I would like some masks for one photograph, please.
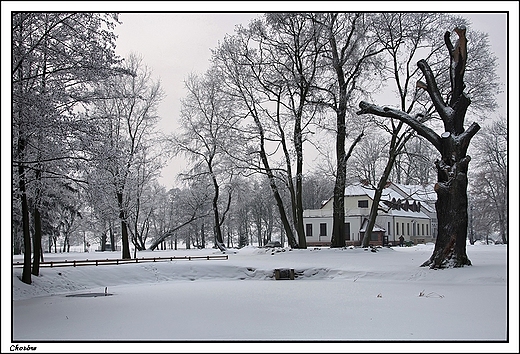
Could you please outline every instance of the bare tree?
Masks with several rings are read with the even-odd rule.
[[[297,234],[299,248],[306,248],[306,240],[303,222],[303,198],[302,194],[304,155],[304,143],[309,130],[309,125],[313,124],[322,106],[313,104],[313,98],[319,78],[323,72],[321,57],[324,52],[324,45],[322,37],[323,26],[305,14],[291,13],[271,13],[266,15],[265,28],[259,25],[253,26],[253,33],[261,49],[261,55],[268,64],[263,70],[263,74],[259,72],[257,77],[265,92],[272,97],[276,97],[283,112],[277,112],[276,123],[286,164],[285,171],[287,188],[290,194],[291,200],[293,224]],[[292,140],[294,152],[290,153],[285,134],[287,122],[292,126]],[[283,116],[287,116],[286,123],[282,121]],[[293,163],[296,169],[293,174]]]
[[[425,121],[433,109],[433,105],[427,103],[424,96],[414,85],[414,81],[418,80],[420,72],[413,64],[413,59],[420,53],[436,63],[439,49],[443,44],[440,36],[436,36],[440,24],[446,22],[446,16],[442,14],[422,13],[383,13],[378,15],[378,20],[376,25],[377,37],[380,44],[384,49],[384,53],[388,58],[388,65],[383,72],[385,76],[389,76],[395,84],[395,91],[399,101],[398,106],[400,110],[409,113],[413,111],[417,106],[421,106],[424,110],[418,119]],[[381,169],[382,173],[378,177],[377,181],[371,181],[374,191],[373,201],[362,244],[363,247],[368,247],[379,209],[379,204],[384,188],[387,183],[395,163],[404,152],[407,144],[415,134],[414,130],[409,128],[402,122],[392,119],[381,122],[376,121],[376,125],[391,136],[386,148],[387,158]]]
[[[375,128],[374,131],[370,131],[365,133],[364,137],[357,146],[350,159],[350,163],[347,167],[347,178],[350,180],[361,181],[366,185],[375,185],[381,174],[384,169],[384,158],[387,153],[389,143]]]
[[[159,141],[154,141],[152,146],[143,147],[136,161],[136,167],[133,179],[130,180],[129,189],[131,192],[131,198],[129,207],[128,222],[131,227],[129,227],[129,234],[134,247],[135,253],[137,250],[141,251],[146,249],[146,242],[154,213],[155,205],[155,194],[157,186],[157,177],[161,167],[160,154],[158,147],[162,146]]]
[[[446,89],[450,86],[449,71],[442,66],[443,59],[441,55],[444,44],[440,28],[452,27],[456,24],[465,25],[467,21],[462,18],[447,14],[421,13],[384,13],[379,15],[377,29],[378,37],[385,49],[385,53],[388,57],[389,66],[384,72],[389,74],[395,84],[396,95],[399,99],[399,106],[401,110],[408,113],[419,111],[417,118],[424,122],[431,119],[435,125],[434,106],[421,89],[413,86],[421,73],[417,67],[412,66],[413,60],[417,55],[422,55],[434,65],[432,70],[435,74],[437,85],[441,91]],[[404,153],[409,159],[408,167],[422,167],[422,171],[430,171],[425,166],[423,154],[410,154],[407,144],[410,140],[421,141],[414,137],[414,130],[406,127],[403,122],[395,122],[391,119],[376,122],[378,126],[389,133],[391,137],[388,149],[388,159],[378,182],[375,186],[374,198],[364,239],[363,246],[367,247],[369,243],[369,238],[377,216],[380,197],[395,164],[403,162],[402,157]],[[474,73],[477,67],[490,82],[496,82],[495,67],[491,56],[487,59],[483,53],[489,53],[484,34],[477,33],[471,36],[478,42],[470,52],[475,58],[468,67],[470,74],[466,81],[472,83],[472,88],[468,95],[479,97],[477,106],[473,111],[492,109],[496,106],[493,99],[493,85],[482,85],[480,78]]]
[[[238,124],[239,119],[234,113],[234,102],[220,90],[222,83],[217,71],[212,69],[200,77],[191,74],[186,81],[187,96],[182,102],[181,116],[182,132],[173,138],[176,150],[183,153],[193,162],[193,166],[186,176],[191,179],[208,178],[211,182],[213,190],[212,206],[215,243],[222,252],[226,251],[222,231],[222,225],[229,210],[232,198],[232,184],[235,174],[229,163],[228,150],[237,145],[237,141],[233,139],[234,126]],[[221,207],[221,191],[224,186],[226,191],[225,202]]]
[[[346,121],[349,114],[352,101],[361,88],[360,81],[368,85],[366,74],[369,63],[373,68],[377,66],[377,61],[372,61],[382,50],[377,41],[372,38],[372,14],[352,13],[329,13],[325,14],[311,14],[313,20],[324,27],[323,36],[326,43],[324,57],[325,61],[330,73],[319,85],[318,90],[322,92],[317,98],[316,103],[326,106],[334,111],[336,119],[335,129],[336,137],[336,179],[333,197],[333,226],[331,242],[331,247],[345,247],[345,221],[344,192],[346,185],[346,170],[347,162],[355,146],[361,139],[364,134],[363,130],[354,140],[348,151],[346,151],[346,142],[347,138]]]
[[[167,205],[160,206],[168,211],[168,219],[163,229],[156,235],[150,247],[151,250],[155,250],[160,244],[168,238],[174,238],[175,242],[175,247],[177,247],[178,234],[185,230],[186,226],[193,225],[194,221],[200,220],[205,218],[211,214],[211,207],[207,201],[211,196],[211,190],[207,184],[197,180],[192,180],[188,187],[179,189],[179,188],[170,190],[167,194]],[[189,249],[189,234],[186,239],[186,244]]]
[[[504,118],[493,121],[490,125],[483,128],[480,134],[476,136],[474,147],[476,158],[476,168],[472,177],[474,187],[470,189],[473,196],[473,217],[482,220],[488,220],[484,224],[490,229],[498,230],[501,242],[507,245],[508,241],[507,227],[508,223],[508,175],[507,142],[508,138],[507,129],[507,125]],[[483,230],[477,229],[476,232],[489,234],[489,230]]]
[[[95,161],[97,169],[91,175],[101,178],[100,183],[106,180],[111,187],[111,193],[116,200],[121,230],[122,252],[122,259],[131,259],[129,244],[129,216],[132,194],[131,186],[135,184],[145,161],[152,158],[149,148],[154,137],[155,125],[158,119],[157,112],[157,107],[163,96],[160,82],[152,80],[150,70],[143,64],[142,59],[138,55],[132,54],[126,59],[126,71],[132,74],[113,77],[98,86],[98,90],[103,94],[104,98],[96,101],[89,116],[97,125],[98,135],[96,144],[91,144],[88,150],[91,157]]]
[[[417,185],[423,185],[430,184],[434,177],[434,170],[435,150],[424,138],[415,135],[404,147],[401,154],[399,154],[396,160],[390,176],[390,180],[396,183],[402,183],[408,185],[414,184]]]
[[[264,70],[270,70],[268,63],[263,61],[263,56],[251,48],[252,35],[250,30],[242,29],[234,36],[228,36],[214,53],[215,65],[221,70],[224,80],[226,94],[237,102],[237,108],[241,108],[242,120],[241,133],[244,137],[243,141],[244,149],[235,152],[233,156],[234,161],[246,170],[261,173],[266,175],[280,215],[281,221],[291,247],[297,248],[298,244],[293,231],[290,220],[287,214],[279,185],[280,176],[284,171],[276,166],[273,167],[269,157],[274,154],[268,150],[273,145],[281,144],[279,135],[280,131],[280,111],[282,96],[280,83],[274,83],[272,88],[263,79],[264,75],[270,76]],[[270,111],[274,105],[275,113]]]
[[[312,172],[305,175],[303,181],[303,205],[305,209],[317,209],[321,208],[323,202],[328,200],[333,193],[334,183],[332,176],[327,176],[322,172],[324,171],[316,170]]]
[[[441,117],[444,127],[444,132],[440,136],[432,129],[428,127],[415,117],[406,112],[388,107],[381,107],[362,101],[359,105],[361,109],[358,114],[364,114],[368,113],[383,117],[394,118],[405,123],[430,142],[441,155],[441,159],[436,162],[438,181],[435,186],[437,197],[436,207],[439,229],[434,251],[430,259],[422,264],[431,268],[460,267],[471,264],[466,252],[466,243],[468,216],[467,186],[468,182],[467,174],[470,158],[467,154],[470,140],[478,131],[481,127],[476,123],[471,124],[468,128],[464,130],[464,122],[467,109],[471,101],[464,91],[465,85],[463,79],[467,61],[467,48],[466,27],[461,27],[454,30],[459,37],[455,45],[450,41],[451,32],[446,32],[444,36],[445,44],[448,50],[450,59],[450,91],[447,102],[444,100],[431,68],[425,60],[420,60],[417,64],[427,82],[418,81],[417,86],[426,90],[435,107],[436,112]]]
[[[322,107],[312,104],[312,96],[322,69],[321,62],[322,49],[324,45],[320,40],[322,26],[305,14],[291,13],[270,13],[254,21],[246,28],[239,28],[235,36],[228,36],[214,54],[215,61],[227,75],[230,95],[248,102],[245,117],[254,121],[257,131],[250,131],[246,134],[256,133],[260,140],[260,149],[259,153],[263,172],[268,176],[283,224],[292,247],[306,248],[306,242],[303,224],[302,188],[304,161],[304,148],[309,128]],[[291,213],[287,216],[281,194],[282,186],[289,194],[290,198],[288,203]],[[280,154],[269,152],[272,145]],[[297,238],[296,242],[292,242],[294,231]]]

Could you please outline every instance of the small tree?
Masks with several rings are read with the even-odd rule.
[[[185,179],[196,180],[208,180],[212,185],[213,192],[212,203],[215,244],[222,252],[226,251],[222,230],[222,226],[231,204],[232,198],[232,182],[235,176],[234,170],[230,165],[227,150],[237,144],[231,128],[238,124],[239,119],[234,114],[234,103],[223,92],[221,88],[222,81],[217,70],[209,70],[204,76],[191,75],[185,82],[188,93],[186,98],[182,101],[182,106],[180,118],[183,127],[179,135],[172,137],[177,151],[184,154],[193,161],[193,166],[187,175]],[[226,195],[220,195],[225,188]],[[221,205],[224,198],[224,205]]]
[[[477,137],[473,146],[475,151],[479,152],[476,161],[477,168],[475,170],[472,181],[474,181],[473,187],[474,211],[473,217],[482,221],[487,221],[483,224],[491,224],[493,229],[498,231],[502,243],[508,243],[508,200],[507,196],[508,190],[508,179],[507,175],[508,171],[507,142],[508,136],[506,119],[501,117],[488,126],[483,128]],[[475,224],[477,226],[475,231],[482,233],[481,222]]]
[[[426,90],[435,107],[444,125],[445,130],[440,136],[434,131],[419,120],[419,116],[413,116],[408,113],[388,107],[381,107],[362,101],[359,105],[361,109],[357,114],[364,114],[368,113],[383,117],[394,118],[406,123],[420,135],[427,139],[437,150],[441,155],[441,159],[435,162],[438,174],[438,181],[435,186],[437,197],[436,207],[439,230],[434,251],[430,259],[422,264],[431,268],[460,267],[472,264],[466,254],[466,242],[468,219],[467,174],[470,157],[466,154],[471,139],[481,127],[475,122],[464,130],[464,121],[467,109],[471,101],[464,92],[465,86],[463,79],[467,58],[467,43],[465,26],[454,30],[459,37],[454,47],[450,39],[450,32],[446,32],[444,38],[450,57],[450,75],[451,91],[445,103],[437,84],[433,73],[426,60],[420,60],[417,65],[424,75],[426,82],[418,81],[416,86]]]
[[[91,178],[102,178],[98,183],[106,183],[111,186],[105,186],[116,201],[121,230],[122,259],[131,259],[129,234],[130,220],[130,205],[137,197],[135,193],[147,178],[141,177],[142,171],[152,174],[156,172],[158,167],[153,161],[159,157],[151,155],[151,146],[157,143],[154,140],[156,123],[158,119],[157,108],[163,97],[163,92],[159,81],[153,81],[150,70],[145,66],[140,55],[132,54],[126,59],[125,68],[130,75],[124,75],[114,76],[103,82],[97,88],[103,99],[97,100],[92,106],[91,118],[97,123],[96,132],[97,140],[95,144],[87,140],[88,145],[85,149],[92,157],[95,174],[89,171]]]

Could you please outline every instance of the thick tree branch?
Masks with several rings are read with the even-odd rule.
[[[460,140],[460,145],[463,150],[462,151],[466,154],[470,141],[475,134],[479,131],[481,127],[476,123],[474,122],[463,133],[458,136],[459,142]]]
[[[408,114],[402,111],[388,107],[382,107],[363,101],[361,101],[359,105],[362,111],[357,112],[358,115],[365,114],[373,114],[382,117],[394,118],[407,124],[413,129],[421,136],[427,139],[438,151],[442,151],[441,140],[439,135],[416,119]]]
[[[420,60],[417,64],[423,73],[426,80],[426,84],[418,81],[418,87],[424,88],[428,93],[437,111],[441,117],[444,123],[445,127],[447,131],[452,131],[454,110],[451,107],[447,106],[443,99],[438,87],[433,73],[431,69],[425,60]]]
[[[348,161],[352,154],[355,147],[361,140],[364,135],[364,131],[362,131],[357,137],[350,147],[346,155],[345,156],[345,164],[347,160]]]
[[[451,98],[449,103],[451,107],[454,107],[461,96],[465,87],[463,80],[466,65],[467,55],[467,46],[466,29],[463,25],[462,27],[457,27],[453,30],[459,37],[454,45],[451,44],[450,33],[446,31],[444,39],[450,55],[450,68],[451,94]]]
[[[461,93],[458,100],[454,102],[453,108],[455,111],[454,116],[457,117],[465,117],[467,109],[469,106],[471,102],[470,98],[465,95],[465,93]],[[464,132],[464,119],[456,119],[454,125],[454,133],[458,135]]]

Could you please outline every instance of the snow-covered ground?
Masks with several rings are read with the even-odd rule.
[[[418,266],[432,254],[433,244],[410,247],[381,248],[374,252],[360,248],[333,249],[325,248],[311,248],[304,250],[279,249],[275,251],[262,248],[248,247],[230,252],[227,260],[186,260],[94,266],[42,268],[40,277],[33,277],[33,285],[20,282],[21,268],[12,268],[12,344],[37,346],[39,351],[71,352],[80,351],[192,351],[202,345],[214,351],[224,345],[223,352],[268,350],[283,351],[288,340],[289,351],[359,351],[378,350],[389,351],[435,351],[438,345],[449,345],[449,351],[510,351],[511,345],[518,345],[518,271],[510,269],[509,276],[515,277],[508,287],[508,253],[505,245],[468,245],[467,253],[474,266],[456,269],[434,270]],[[138,258],[222,254],[217,249],[146,251],[138,253]],[[121,252],[92,252],[88,253],[46,254],[46,261],[65,259],[69,260],[119,258]],[[274,280],[275,268],[292,268],[295,272],[295,280]],[[67,295],[104,292],[105,288],[111,296],[73,297]],[[463,341],[482,342],[478,344],[458,343]],[[159,344],[155,341],[184,342]],[[293,343],[306,340],[312,343]],[[14,261],[22,259],[15,255]]]

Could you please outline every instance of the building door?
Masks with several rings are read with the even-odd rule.
[[[344,230],[345,236],[345,240],[348,241],[350,240],[350,222],[349,224],[348,222],[344,224]]]
[[[319,237],[319,241],[322,241],[322,238],[326,238],[327,236],[327,224],[325,223],[320,223],[320,230]]]

